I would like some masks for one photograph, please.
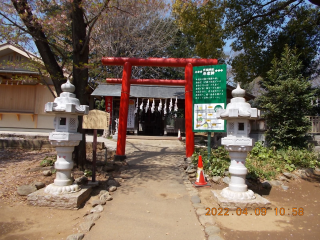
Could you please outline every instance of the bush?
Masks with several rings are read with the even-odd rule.
[[[225,150],[224,147],[220,147],[217,149],[211,149],[210,159],[208,159],[208,154],[207,149],[199,148],[197,148],[192,156],[192,160],[194,165],[197,166],[198,162],[199,155],[203,156],[202,157],[203,162],[204,172],[210,176],[223,176],[225,171],[229,169],[228,168],[230,164],[230,160],[229,156],[228,151]]]
[[[248,169],[248,173],[247,177],[255,179],[257,178],[264,179],[270,179],[274,178],[281,173],[286,172],[291,172],[299,168],[314,168],[320,164],[317,160],[318,154],[313,151],[309,151],[306,149],[293,149],[291,146],[286,149],[282,149],[278,150],[274,147],[270,148],[264,147],[262,142],[256,142],[255,146],[249,154],[246,160],[246,166]]]
[[[258,179],[262,180],[266,179],[270,180],[276,178],[280,174],[284,172],[291,172],[299,168],[314,168],[320,165],[317,159],[319,155],[313,151],[309,151],[306,149],[294,149],[291,147],[284,149],[278,150],[274,147],[269,148],[263,146],[263,142],[256,142],[256,143],[251,152],[249,152],[246,161],[246,166],[248,170],[247,178]],[[217,149],[211,149],[211,155],[209,160],[208,158],[207,149],[202,148],[197,148],[192,156],[193,165],[197,166],[199,154],[202,156],[205,173],[211,176],[223,176],[225,171],[229,169],[230,163],[229,153],[222,146]]]

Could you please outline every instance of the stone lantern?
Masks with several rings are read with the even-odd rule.
[[[250,189],[249,191],[245,182],[247,171],[245,164],[245,160],[248,152],[252,150],[254,144],[254,140],[248,137],[250,130],[250,126],[249,119],[259,119],[260,111],[255,108],[251,108],[250,104],[245,101],[245,90],[241,89],[238,82],[237,88],[232,91],[232,95],[233,97],[225,109],[220,109],[217,113],[217,118],[227,120],[227,137],[222,138],[221,144],[225,146],[225,149],[229,151],[229,155],[231,159],[231,164],[229,168],[229,172],[231,175],[231,179],[228,187],[223,189],[220,193],[221,196],[227,199],[231,199],[246,200],[255,199],[255,194]]]
[[[44,191],[45,193],[56,194],[72,193],[81,190],[77,184],[72,184],[71,171],[73,168],[72,153],[75,146],[77,146],[82,138],[82,134],[77,133],[78,123],[78,115],[86,115],[89,111],[89,106],[85,105],[80,105],[80,102],[73,93],[76,88],[68,80],[66,83],[61,85],[62,92],[59,97],[55,98],[54,102],[48,102],[45,106],[45,112],[49,113],[53,113],[56,115],[54,119],[54,125],[55,131],[49,134],[49,139],[51,144],[56,147],[57,155],[57,161],[55,162],[56,176],[54,183],[47,186]]]

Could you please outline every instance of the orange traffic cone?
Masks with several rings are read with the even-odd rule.
[[[196,178],[196,182],[194,182],[194,185],[195,187],[210,186],[210,184],[208,184],[205,180],[203,168],[202,157],[200,154],[198,161],[198,166]]]

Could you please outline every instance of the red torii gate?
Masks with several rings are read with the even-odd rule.
[[[123,74],[122,79],[106,79],[107,83],[122,83],[119,115],[118,136],[115,160],[123,160],[126,158],[125,153],[126,137],[127,125],[128,111],[130,92],[130,84],[155,85],[168,85],[185,86],[185,118],[186,140],[186,157],[191,157],[194,151],[194,134],[192,130],[192,94],[193,66],[214,65],[218,64],[218,59],[205,59],[183,58],[147,58],[149,59],[135,58],[109,57],[103,57],[101,61],[103,65],[123,65]],[[185,67],[185,80],[175,80],[153,79],[131,79],[132,66],[170,67]]]

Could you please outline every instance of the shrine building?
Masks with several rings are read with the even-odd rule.
[[[127,128],[127,134],[143,135],[150,136],[160,136],[171,135],[176,136],[178,133],[179,128],[183,135],[185,132],[185,88],[181,86],[163,86],[141,85],[137,85],[131,84]],[[112,133],[115,131],[115,119],[120,117],[119,116],[121,89],[121,84],[100,84],[93,92],[91,95],[94,99],[105,99],[106,112],[110,112]],[[231,91],[236,88],[228,85],[227,88],[227,101],[229,104],[231,97]],[[247,93],[245,97],[248,102],[255,97]],[[175,112],[175,103],[177,108]],[[170,101],[171,103],[171,112],[170,109]],[[152,106],[154,103],[154,109]]]

